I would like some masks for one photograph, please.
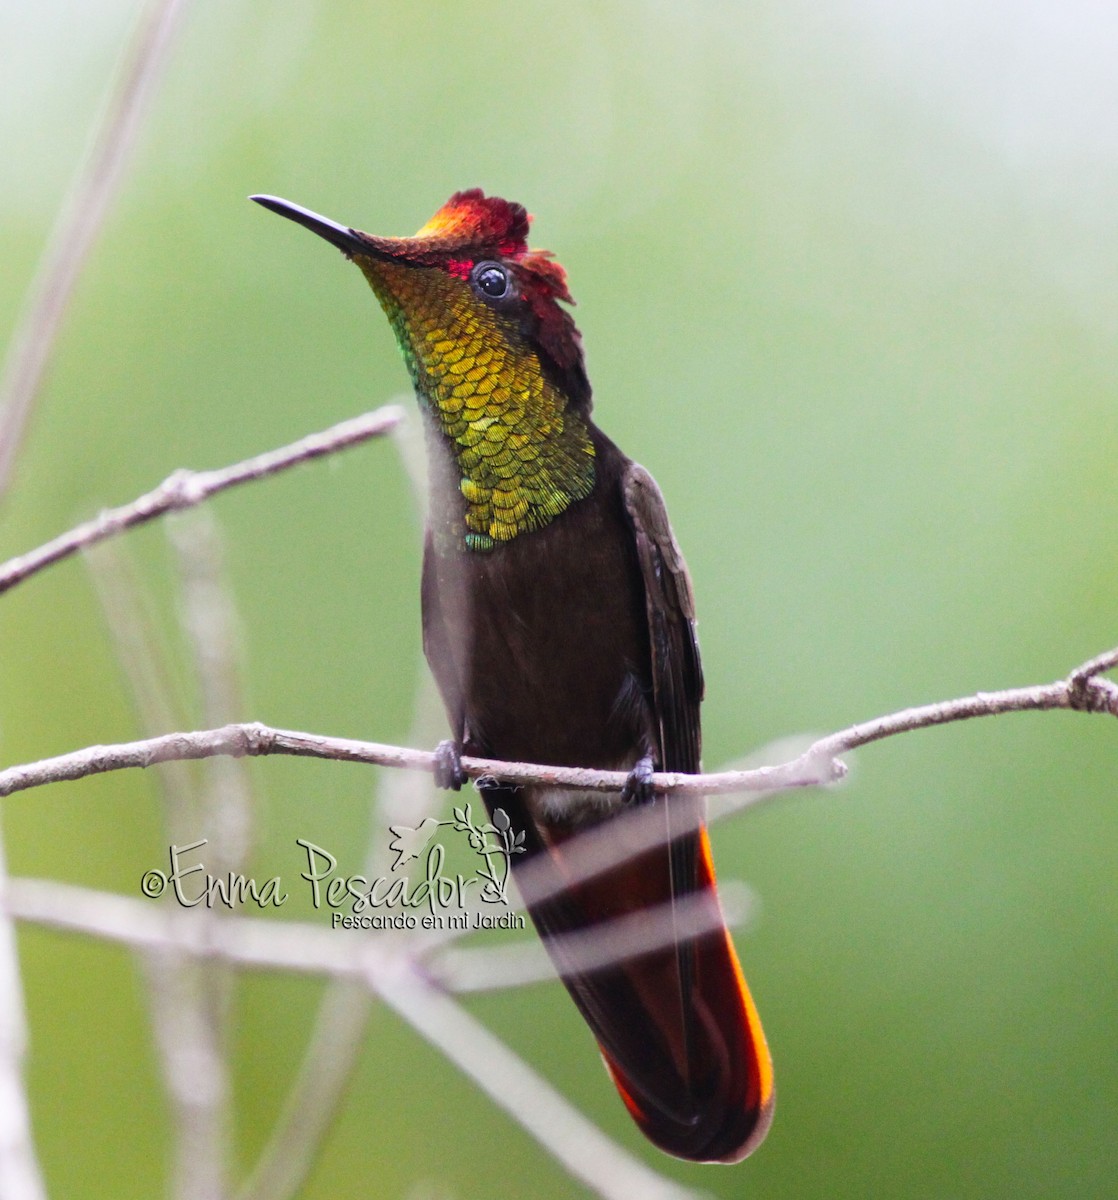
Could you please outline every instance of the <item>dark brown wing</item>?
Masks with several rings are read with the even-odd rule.
[[[726,928],[695,938],[679,938],[673,948],[637,959],[619,972],[613,989],[617,1012],[586,1014],[596,1028],[607,1065],[634,1119],[653,1142],[683,1158],[737,1162],[761,1142],[770,1123],[773,1099],[771,1062],[757,1013]],[[622,479],[623,499],[632,527],[645,591],[659,769],[692,773],[699,772],[701,741],[699,709],[704,687],[695,626],[695,607],[691,583],[656,483],[644,468],[630,463]],[[708,909],[708,920],[717,924],[721,915],[700,798],[678,796],[653,802],[664,807],[666,830],[664,850],[618,868],[615,886],[621,886],[628,871],[631,887],[660,879],[658,901],[673,906],[684,900]],[[679,1073],[666,1090],[663,1055],[650,1053],[654,1034],[666,1038]],[[632,1031],[646,1030],[646,1052],[634,1055],[620,1038],[610,1046],[619,1025]],[[603,1009],[611,988],[597,986],[598,1009]],[[665,1007],[665,985],[675,993],[676,1003]],[[664,1019],[675,1008],[678,1023]]]
[[[624,504],[632,525],[645,591],[650,644],[654,707],[659,731],[659,769],[696,774],[700,769],[701,741],[699,708],[704,686],[695,626],[695,606],[691,584],[681,552],[675,540],[660,491],[650,474],[638,464],[630,464],[622,481]]]
[[[652,476],[640,465],[630,462],[622,480],[624,504],[632,525],[645,593],[651,661],[654,718],[658,734],[657,769],[693,773],[700,771],[701,747],[700,707],[704,686],[695,625],[695,602],[689,575],[673,533],[661,493]],[[675,798],[665,807],[671,856],[670,864],[673,896],[691,895],[697,887],[697,831],[702,803],[698,797]],[[680,947],[680,971],[684,1005],[690,985],[690,947]],[[676,828],[690,828],[693,833],[671,840],[672,815],[677,817]]]

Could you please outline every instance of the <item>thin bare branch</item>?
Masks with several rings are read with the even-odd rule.
[[[1061,709],[1118,715],[1118,686],[1093,674],[1083,675],[1085,664],[1065,679],[1049,684],[992,692],[980,692],[968,697],[907,709],[850,727],[820,740],[807,753],[813,759],[832,757],[897,734],[964,720],[1016,712]],[[1108,654],[1091,661],[1106,662],[1113,657]]]
[[[0,380],[0,498],[6,492],[28,420],[40,388],[74,287],[109,211],[158,84],[184,0],[154,0],[142,14],[113,83],[89,149],[56,220],[25,301]]]
[[[402,411],[398,406],[386,406],[372,412],[344,421],[324,431],[309,435],[285,447],[270,451],[222,469],[200,472],[181,470],[175,472],[156,488],[126,505],[102,511],[96,518],[82,524],[34,550],[0,565],[0,594],[42,569],[106,538],[147,522],[168,512],[191,507],[230,487],[261,478],[387,433],[401,419]]]
[[[956,721],[1013,712],[1061,709],[1118,715],[1118,685],[1083,671],[1107,669],[1116,656],[1110,651],[1054,683],[987,693],[906,710],[849,727],[817,741],[789,762],[747,770],[707,774],[655,773],[650,783],[657,794],[765,793],[829,783],[844,777],[846,768],[837,756],[859,746],[897,734]],[[200,731],[175,733],[137,742],[97,746],[0,771],[0,796],[47,784],[120,769],[149,767],[162,762],[226,755],[241,756],[296,755],[434,772],[435,758],[432,752],[273,728],[256,722]],[[468,778],[491,777],[514,784],[540,784],[604,792],[621,791],[626,773],[509,762],[466,757],[461,763]]]
[[[1115,685],[1097,677],[1118,667],[1118,647],[1094,657],[1072,671],[1069,677],[1071,707],[1085,711],[1101,712],[1106,711],[1114,713],[1115,709]]]

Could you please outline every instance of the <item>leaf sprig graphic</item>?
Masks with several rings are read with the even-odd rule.
[[[512,854],[526,853],[524,831],[513,831],[508,813],[503,808],[494,808],[491,821],[480,825],[473,824],[470,804],[452,808],[453,823],[455,830],[466,834],[472,849],[484,858],[486,866],[478,869],[478,875],[485,881],[480,898],[491,903],[508,903],[507,888]],[[496,845],[490,841],[490,837],[496,838]]]

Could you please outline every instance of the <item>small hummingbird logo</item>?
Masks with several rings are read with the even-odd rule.
[[[389,850],[396,852],[397,857],[391,868],[394,873],[403,865],[419,857],[427,848],[437,828],[448,823],[427,816],[417,828],[400,825],[389,826],[389,832],[396,836],[389,843]]]
[[[484,882],[481,894],[485,901],[508,903],[507,889],[511,855],[525,853],[525,834],[512,829],[508,813],[497,807],[492,814],[492,823],[474,825],[470,805],[466,805],[453,809],[453,820],[444,821],[428,816],[415,828],[402,825],[389,825],[389,832],[394,835],[387,847],[397,855],[391,869],[393,873],[408,863],[421,857],[430,846],[436,830],[441,826],[449,826],[468,836],[470,847],[483,859],[485,866],[478,869],[477,874]]]

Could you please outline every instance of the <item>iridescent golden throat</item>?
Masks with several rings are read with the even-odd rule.
[[[469,280],[438,265],[416,265],[354,255],[391,322],[418,395],[447,442],[460,474],[459,489],[466,502],[463,542],[470,550],[487,551],[522,534],[545,526],[574,502],[590,494],[595,481],[594,450],[586,421],[544,369],[537,350],[523,332],[515,312],[501,311],[476,296]]]

